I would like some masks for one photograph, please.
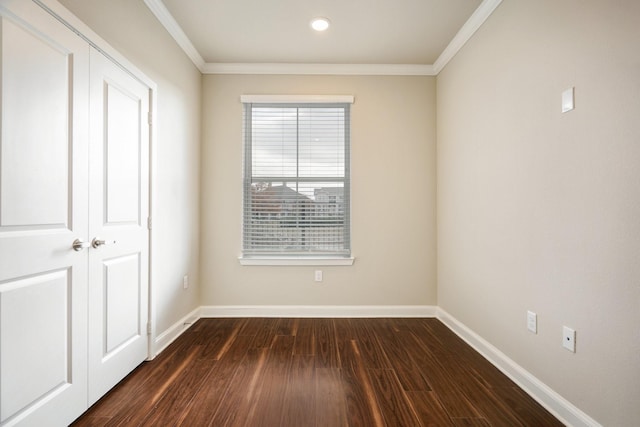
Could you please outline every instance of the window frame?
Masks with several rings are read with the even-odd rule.
[[[275,95],[243,95],[241,99],[243,110],[243,124],[242,209],[241,255],[238,259],[241,265],[253,265],[292,266],[308,265],[312,266],[329,265],[343,266],[353,264],[351,240],[351,166],[350,162],[351,132],[351,105],[354,101],[353,96],[337,95],[324,96],[288,95],[281,96]],[[245,239],[247,215],[248,199],[247,191],[251,192],[251,186],[255,178],[252,173],[251,168],[253,159],[252,146],[252,130],[253,118],[247,111],[252,112],[254,107],[286,107],[310,108],[335,107],[344,108],[345,116],[345,124],[344,179],[332,182],[342,182],[345,193],[346,212],[344,219],[344,224],[348,245],[343,251],[315,253],[307,253],[253,252],[245,248]],[[322,177],[307,177],[303,178],[298,175],[294,178],[296,182],[305,182],[322,181]],[[300,152],[296,152],[296,157],[300,157]]]

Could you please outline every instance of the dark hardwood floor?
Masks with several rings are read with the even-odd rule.
[[[249,319],[201,319],[155,359],[140,366],[75,422],[74,426],[259,426],[271,427],[398,426],[561,426],[561,423],[476,352],[436,319],[298,319],[253,318]]]

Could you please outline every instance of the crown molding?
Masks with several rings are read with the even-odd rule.
[[[484,23],[498,6],[501,4],[502,0],[484,0],[476,10],[461,28],[438,58],[433,65],[435,75],[438,75],[448,63]]]
[[[143,0],[146,5],[192,61],[202,74],[234,74],[279,75],[384,75],[407,76],[436,76],[466,43],[500,4],[503,0],[484,0],[463,26],[438,58],[433,65],[421,64],[339,64],[277,63],[206,63],[202,57],[161,0]]]
[[[198,69],[203,72],[205,65],[205,61],[204,60],[185,33],[161,0],[144,0],[145,5],[147,6],[187,55]]]
[[[260,74],[301,75],[394,75],[417,76],[435,76],[432,65],[410,64],[316,64],[292,63],[206,63],[203,70],[203,74]]]

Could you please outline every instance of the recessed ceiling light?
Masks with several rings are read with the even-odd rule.
[[[326,18],[325,18],[319,17],[321,18],[314,18],[311,22],[311,27],[316,31],[322,32],[323,31],[327,30],[330,25],[330,21]]]

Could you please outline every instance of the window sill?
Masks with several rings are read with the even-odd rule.
[[[241,265],[246,266],[349,266],[353,265],[355,258],[351,257],[268,257],[239,257],[238,259]]]

